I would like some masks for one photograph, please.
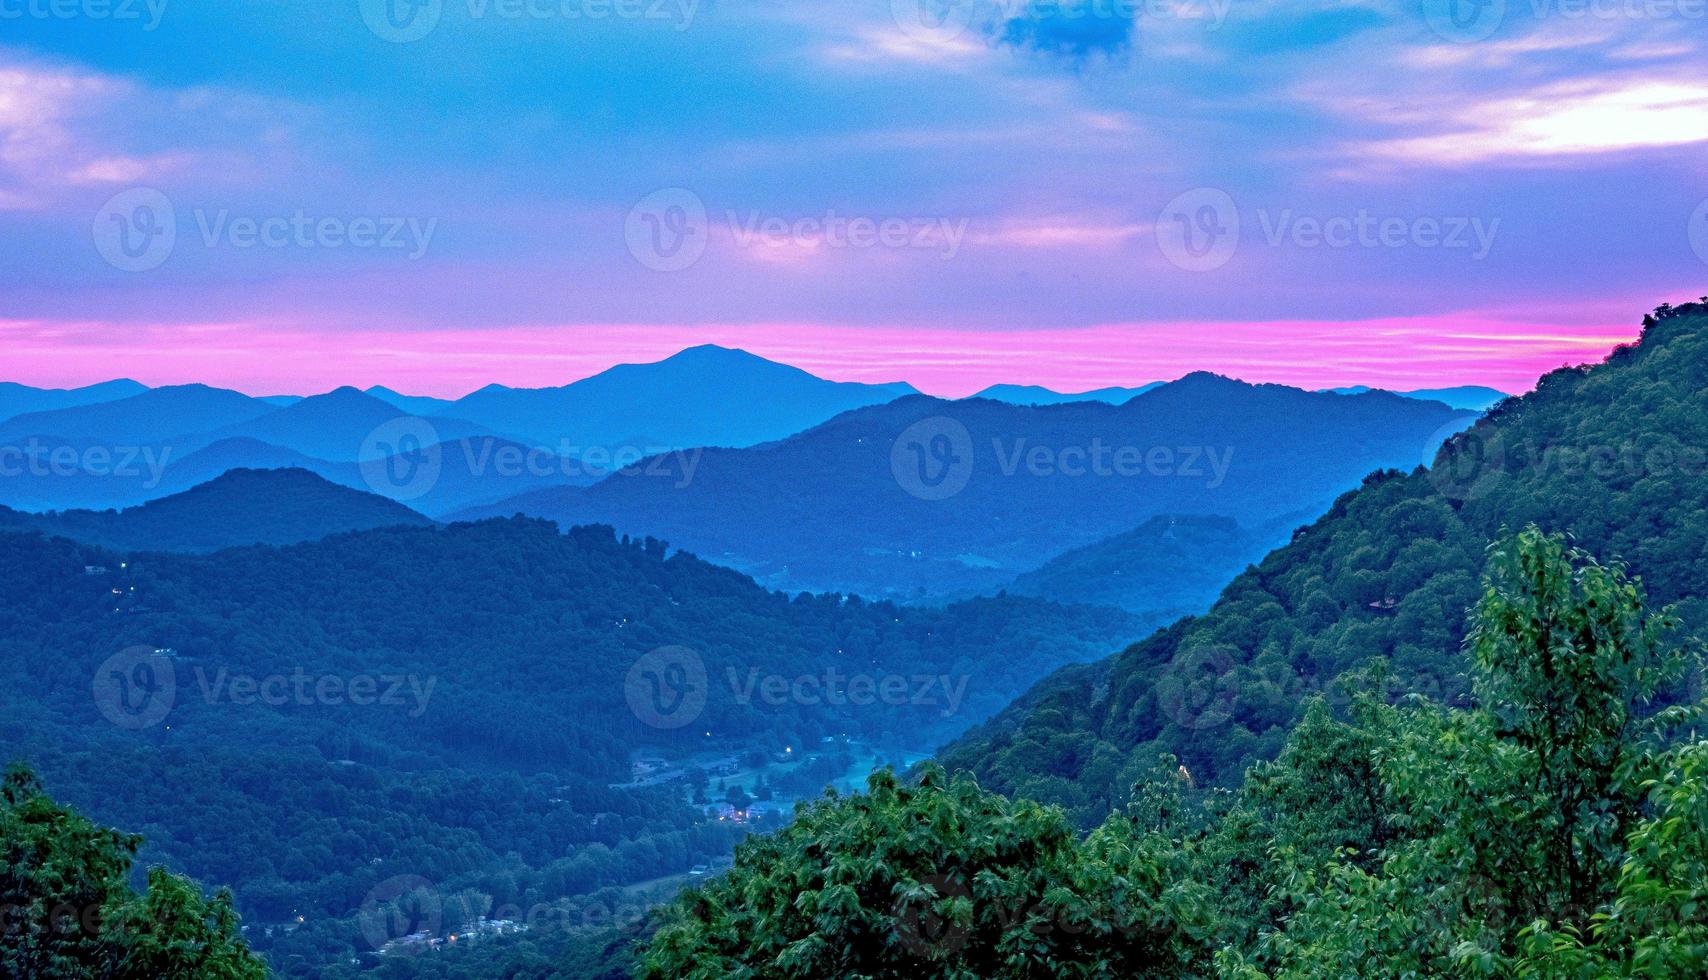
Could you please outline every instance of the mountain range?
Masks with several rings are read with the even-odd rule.
[[[1098,401],[1119,405],[1164,383],[1154,382],[1136,387],[1109,387],[1075,393],[1063,393],[1042,386],[1002,384],[990,386],[971,396],[1020,405],[1047,405],[1086,401]],[[1385,390],[1402,397],[1442,402],[1453,408],[1477,411],[1486,410],[1510,395],[1495,389],[1481,386],[1402,390],[1382,389],[1359,385],[1323,390],[1337,394],[1362,394]]]
[[[73,389],[42,389],[7,381],[0,382],[0,421],[22,414],[55,410],[118,400],[136,395],[148,390],[146,386],[129,379],[121,379]]]
[[[0,530],[36,531],[122,551],[212,551],[252,544],[282,545],[319,539],[343,532],[401,525],[418,526],[432,524],[426,517],[388,499],[333,484],[303,469],[252,470],[234,468],[195,488],[120,511],[73,510],[44,513],[25,513],[0,507]]]
[[[610,524],[625,533],[654,535],[711,560],[741,569],[776,589],[845,591],[910,601],[1000,586],[1061,553],[1119,534],[1161,514],[1219,515],[1252,526],[1320,508],[1375,467],[1420,465],[1444,438],[1473,421],[1475,414],[1383,393],[1339,397],[1199,373],[1159,387],[1118,406],[1093,401],[1032,408],[979,399],[948,401],[918,395],[850,412],[787,439],[749,448],[655,456],[588,487],[543,489],[456,514],[458,520],[524,513],[571,524]]]
[[[1062,393],[1042,386],[1001,384],[989,386],[970,397],[1005,402],[1011,404],[1032,406],[1062,404],[1086,401],[1097,401],[1112,404],[1121,404],[1140,394],[1159,386],[1161,381],[1137,387],[1108,387],[1076,393]]]
[[[1204,783],[1236,781],[1250,764],[1274,757],[1309,694],[1345,698],[1350,690],[1378,684],[1398,695],[1413,691],[1458,704],[1468,693],[1462,643],[1467,609],[1477,600],[1487,544],[1503,531],[1534,523],[1545,531],[1564,533],[1589,553],[1626,561],[1656,605],[1674,602],[1685,623],[1708,622],[1708,303],[1662,308],[1646,320],[1641,344],[1619,347],[1603,364],[1552,371],[1529,394],[1501,403],[1467,431],[1445,442],[1432,465],[1375,472],[1284,545],[1228,585],[1208,613],[1180,621],[1101,663],[1066,668],[941,754],[946,765],[974,772],[982,786],[1064,806],[1089,825],[1122,804],[1133,774],[1166,751]]]
[[[622,365],[562,388],[522,389],[489,386],[456,401],[403,395],[386,388],[344,388],[304,398],[260,398],[198,384],[147,389],[126,380],[63,393],[15,386],[0,390],[0,454],[32,463],[9,468],[0,483],[0,504],[27,510],[125,507],[190,487],[230,468],[301,467],[342,485],[378,492],[430,513],[442,513],[540,488],[592,482],[626,461],[670,449],[708,445],[745,446],[790,435],[845,411],[913,393],[912,387],[831,382],[744,352],[709,346],[691,348],[658,363]],[[418,473],[425,458],[432,457],[433,479],[400,481],[394,474]]]
[[[1511,395],[1499,390],[1483,386],[1459,386],[1447,388],[1421,389],[1392,392],[1403,397],[1421,399],[1441,402],[1455,408],[1477,411],[1486,411]],[[1363,394],[1380,389],[1360,385],[1330,389],[1335,394]]]

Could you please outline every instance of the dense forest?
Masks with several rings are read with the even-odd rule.
[[[599,894],[721,862],[750,828],[708,818],[700,805],[724,800],[706,755],[768,764],[834,737],[921,750],[985,715],[1062,663],[1094,658],[1137,635],[1124,613],[1003,596],[934,609],[908,609],[841,596],[782,596],[656,541],[619,539],[606,527],[561,532],[547,521],[514,519],[447,527],[384,527],[286,547],[255,546],[209,554],[122,554],[39,534],[0,534],[0,632],[8,649],[0,674],[0,741],[8,757],[30,761],[51,793],[102,821],[144,836],[139,858],[233,890],[252,945],[287,975],[322,975],[334,959],[375,966],[377,943],[366,938],[356,913],[394,878],[426,879],[440,896],[478,895],[489,910],[551,907],[570,917],[639,898]],[[651,669],[698,668],[699,705],[676,715],[649,714]],[[801,763],[772,785],[785,811],[788,795],[815,795],[834,774]],[[681,779],[635,782],[634,753],[653,753],[681,771]],[[520,939],[491,936],[491,948]]]
[[[1029,692],[1008,711],[942,752],[945,767],[972,771],[987,790],[1064,805],[1082,828],[1098,824],[1160,752],[1177,755],[1200,782],[1233,783],[1254,763],[1276,758],[1312,694],[1333,694],[1335,680],[1379,657],[1389,662],[1391,693],[1423,693],[1460,706],[1469,692],[1468,661],[1459,653],[1487,543],[1503,529],[1532,522],[1568,534],[1584,549],[1628,562],[1660,601],[1678,602],[1687,622],[1708,625],[1708,304],[1663,308],[1647,319],[1641,343],[1616,350],[1602,365],[1563,369],[1546,375],[1532,394],[1503,402],[1467,432],[1447,442],[1429,469],[1373,474],[1284,547],[1232,582],[1208,614],[1179,622],[1098,665],[1066,669]]]
[[[1415,694],[1393,705],[1381,695],[1380,660],[1338,719],[1323,698],[1311,697],[1277,760],[1253,767],[1238,792],[1208,787],[1173,755],[1154,757],[1120,807],[1083,838],[1060,808],[997,796],[932,764],[911,784],[874,774],[867,794],[816,801],[782,832],[742,844],[730,874],[678,899],[641,956],[643,977],[1223,977],[1241,980],[1366,976],[1698,977],[1708,970],[1708,921],[1702,913],[1708,870],[1708,745],[1693,737],[1708,702],[1660,707],[1701,661],[1698,649],[1683,649],[1671,615],[1645,611],[1641,587],[1623,573],[1532,529],[1495,545],[1467,639],[1474,707],[1461,710]]]

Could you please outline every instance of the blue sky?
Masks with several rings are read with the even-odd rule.
[[[1651,304],[1708,293],[1708,73],[1708,5],[1690,0],[1449,0],[1317,3],[1223,0],[851,0],[821,3],[702,0],[245,0],[0,0],[0,336],[17,380],[69,384],[119,374],[302,391],[348,381],[454,394],[489,381],[551,384],[700,341],[739,344],[838,378],[906,379],[951,394],[1000,380],[1078,387],[1146,381],[1199,367],[1298,384],[1483,382],[1521,388],[1547,367],[1601,355]],[[138,261],[114,257],[104,235],[144,234],[142,200],[177,231]]]

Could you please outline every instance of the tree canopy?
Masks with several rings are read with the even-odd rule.
[[[641,976],[1085,977],[1218,975],[1246,980],[1335,976],[1700,977],[1708,968],[1708,747],[1693,731],[1705,705],[1678,700],[1684,680],[1702,664],[1671,611],[1648,612],[1641,583],[1534,527],[1495,542],[1467,633],[1474,703],[1459,708],[1417,695],[1389,703],[1380,662],[1362,673],[1363,688],[1338,712],[1314,697],[1275,761],[1256,765],[1238,791],[1205,787],[1174,757],[1156,759],[1129,791],[1130,802],[1081,839],[1060,808],[1006,799],[932,766],[912,786],[880,773],[865,796],[820,799],[777,835],[744,843],[730,874],[679,899],[642,955]]]

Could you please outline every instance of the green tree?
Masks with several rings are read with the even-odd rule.
[[[267,972],[239,937],[230,894],[222,891],[210,900],[190,881],[159,868],[150,869],[146,893],[136,894],[126,882],[140,838],[104,828],[45,796],[31,771],[15,766],[8,770],[0,790],[0,908],[5,914],[0,945],[0,975],[9,977],[135,980],[260,980]]]
[[[1083,848],[1061,811],[984,793],[967,777],[948,780],[940,768],[926,767],[916,785],[904,785],[886,770],[872,775],[865,795],[820,799],[777,834],[744,842],[728,875],[682,897],[668,912],[642,958],[642,977],[921,977],[1188,976],[1208,965],[1208,951],[1182,923],[1197,891],[1177,878],[1166,842],[1139,830],[1131,819],[1110,824]]]
[[[1224,954],[1230,973],[1265,966],[1276,976],[1451,974],[1481,976],[1698,976],[1708,970],[1700,908],[1708,892],[1708,821],[1703,820],[1704,745],[1671,737],[1700,714],[1700,706],[1655,709],[1697,658],[1667,641],[1676,624],[1670,612],[1647,613],[1640,583],[1532,527],[1491,546],[1487,578],[1466,642],[1475,664],[1476,708],[1454,711],[1418,699],[1399,708],[1364,702],[1362,729],[1375,741],[1384,825],[1393,832],[1374,863],[1350,837],[1332,861],[1310,860],[1308,848],[1271,854],[1291,910],[1255,950]],[[1307,807],[1304,812],[1345,810],[1342,803]],[[1312,735],[1308,727],[1297,733],[1289,754]],[[1298,841],[1295,833],[1277,838],[1278,850]]]

